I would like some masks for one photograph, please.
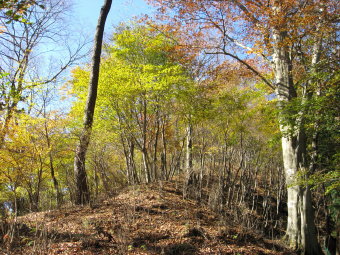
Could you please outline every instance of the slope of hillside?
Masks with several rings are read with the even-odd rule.
[[[195,254],[287,254],[295,254],[276,243],[265,239],[249,231],[232,226],[208,209],[197,205],[195,201],[183,200],[181,194],[172,183],[166,183],[161,190],[158,185],[138,186],[127,190],[114,197],[91,206],[81,207],[70,207],[59,210],[29,214],[18,218],[14,239],[10,251],[8,248],[9,238],[4,236],[0,250],[0,254],[162,254],[169,255],[184,254],[188,255]]]

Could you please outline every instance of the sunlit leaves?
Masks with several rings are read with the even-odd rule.
[[[40,3],[43,1],[35,0],[0,0],[0,17],[5,19],[7,24],[8,24],[14,21],[19,21],[25,23],[30,22],[25,17],[27,13],[27,11],[31,6],[36,5],[43,9],[46,7]]]
[[[10,126],[8,135],[6,138],[6,142],[4,147],[0,149],[0,184],[3,188],[0,194],[6,199],[11,200],[14,191],[18,197],[25,196],[29,193],[31,196],[34,192],[38,192],[42,189],[52,186],[52,181],[50,173],[51,156],[57,158],[56,162],[53,162],[56,169],[55,174],[57,178],[64,174],[59,166],[63,164],[67,164],[70,151],[67,145],[71,142],[67,139],[67,132],[65,128],[67,121],[56,112],[50,112],[46,118],[36,118],[23,114],[18,114],[14,123]],[[19,189],[21,194],[19,195]]]
[[[99,82],[98,110],[96,115],[100,114],[105,119],[109,115],[114,116],[116,107],[120,107],[127,108],[130,104],[134,105],[139,100],[147,100],[152,108],[158,106],[166,104],[177,97],[178,93],[188,85],[189,79],[181,66],[173,62],[168,55],[167,50],[173,46],[165,36],[158,32],[154,31],[150,28],[137,26],[129,27],[122,25],[113,36],[114,45],[107,45],[106,49],[107,55],[102,62],[101,72]],[[73,71],[73,91],[79,99],[79,102],[84,102],[88,78],[89,76],[86,70],[78,68]],[[80,111],[77,107],[73,110]]]

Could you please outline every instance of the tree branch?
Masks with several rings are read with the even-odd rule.
[[[244,65],[256,75],[267,85],[272,89],[275,90],[275,88],[262,74],[250,65],[243,60],[239,58],[239,57],[228,52],[223,49],[223,51],[221,52],[205,52],[205,54],[222,54],[228,56],[229,56],[235,59],[239,62]]]

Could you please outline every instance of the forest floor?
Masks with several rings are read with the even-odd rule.
[[[258,254],[279,254],[284,255],[295,254],[282,246],[279,241],[271,241],[240,227],[230,226],[226,220],[222,220],[219,216],[204,206],[199,206],[194,200],[183,200],[181,191],[172,183],[164,183],[162,189],[157,185],[131,187],[113,197],[89,206],[80,207],[74,206],[51,211],[28,214],[17,219],[16,235],[10,249],[6,248],[6,237],[3,244],[0,243],[0,254],[112,254],[162,254],[166,255],[221,254],[249,255]]]

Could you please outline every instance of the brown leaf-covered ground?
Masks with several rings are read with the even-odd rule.
[[[90,206],[80,207],[71,207],[52,211],[28,214],[18,219],[16,238],[13,242],[10,250],[5,238],[0,250],[0,254],[112,254],[159,254],[172,255],[183,254],[187,255],[200,254],[279,254],[286,255],[294,253],[280,246],[279,242],[269,241],[258,235],[253,234],[250,230],[245,230],[238,227],[232,227],[224,220],[207,208],[198,205],[195,201],[183,200],[181,193],[172,183],[165,183],[161,190],[159,185],[139,186],[131,187],[118,195]]]

